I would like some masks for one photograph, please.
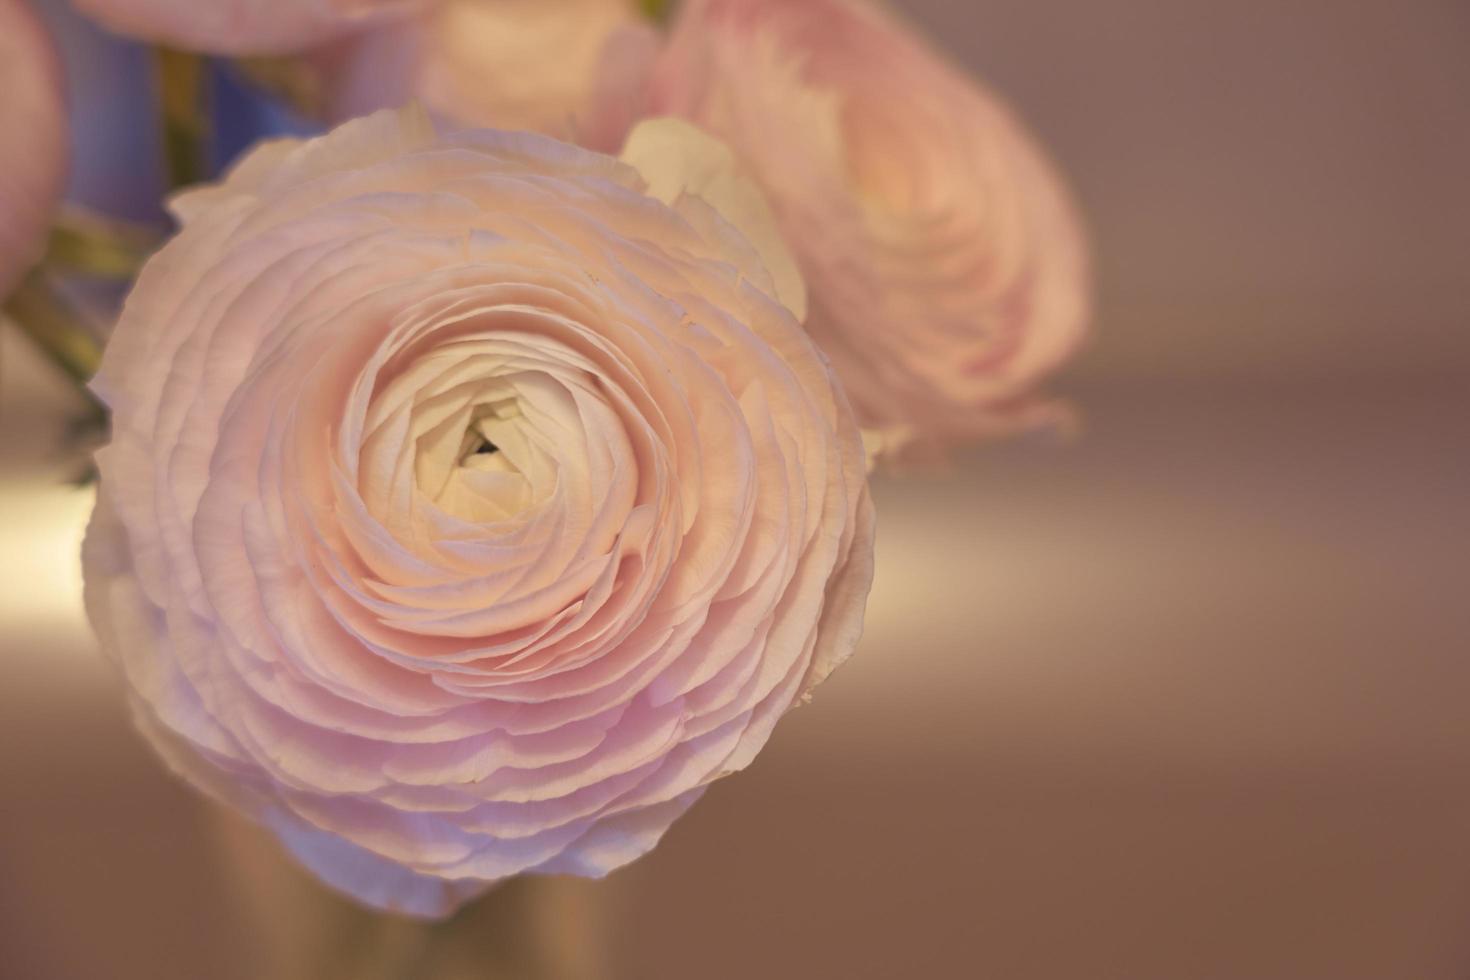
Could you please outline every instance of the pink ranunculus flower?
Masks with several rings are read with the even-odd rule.
[[[0,300],[5,296],[40,255],[52,213],[65,185],[68,151],[65,104],[60,66],[49,36],[25,0],[0,0]]]
[[[113,443],[99,454],[100,497],[84,549],[87,610],[106,652],[122,667],[140,726],[181,775],[261,821],[324,880],[374,906],[439,915],[498,880],[524,871],[601,875],[645,853],[711,781],[748,765],[781,717],[853,650],[871,577],[872,528],[859,429],[828,366],[782,301],[759,217],[724,213],[679,184],[672,140],[647,180],[630,165],[539,136],[488,131],[439,134],[424,114],[405,111],[358,119],[317,140],[262,145],[222,183],[176,199],[182,230],[145,267],[111,340],[95,387],[113,411]]]
[[[438,116],[457,125],[533,131],[615,153],[633,118],[633,113],[659,45],[659,35],[639,13],[633,0],[445,0],[416,19],[371,30],[324,51],[315,59],[329,116],[338,121],[416,100]]]
[[[1032,394],[1038,381],[1070,355],[1083,335],[1089,313],[1089,279],[1083,237],[1069,197],[1048,161],[1005,107],[929,49],[919,38],[865,0],[686,0],[650,86],[648,112],[688,118],[733,147],[770,198],[807,281],[813,304],[807,327],[834,363],[865,426],[882,431],[890,445],[912,440],[931,447],[1043,424],[1066,413]]]
[[[141,40],[218,55],[261,55],[293,53],[321,44],[372,24],[418,13],[438,0],[74,0],[78,8],[112,31]]]

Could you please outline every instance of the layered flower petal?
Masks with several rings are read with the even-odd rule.
[[[438,916],[502,877],[532,871],[601,875],[647,851],[710,781],[748,765],[782,715],[853,650],[871,575],[872,526],[859,430],[828,366],[777,294],[759,251],[692,192],[660,203],[634,167],[537,136],[496,132],[439,133],[422,115],[385,113],[354,122],[317,141],[272,143],[256,151],[222,185],[186,194],[175,203],[184,228],[144,269],[114,335],[95,387],[114,411],[114,442],[98,455],[102,491],[84,552],[89,614],[105,649],[122,667],[142,727],[180,774],[266,824],[322,879],[374,905]]]
[[[1005,107],[930,51],[917,37],[865,0],[687,0],[653,76],[646,112],[686,117],[731,146],[770,199],[812,294],[808,328],[835,364],[864,423],[894,441],[935,445],[995,435],[1056,420],[1061,410],[1034,396],[1035,385],[1076,348],[1088,320],[1088,275],[1084,243],[1070,199],[1048,161]]]
[[[435,114],[456,124],[538,132],[613,152],[633,120],[633,108],[658,50],[658,34],[639,14],[633,0],[445,0],[418,18],[365,33],[314,58],[332,119],[341,120],[417,100]]]

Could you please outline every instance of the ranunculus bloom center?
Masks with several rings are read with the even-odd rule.
[[[563,465],[576,465],[563,458],[572,441],[568,435],[584,425],[575,403],[560,380],[550,372],[520,369],[509,362],[516,350],[513,335],[456,340],[415,363],[374,401],[370,412],[385,435],[405,424],[411,436],[413,481],[408,493],[415,511],[430,509],[471,524],[500,525],[516,522],[532,510],[556,499],[557,479]],[[399,465],[400,446],[390,440],[370,441],[364,448],[364,468],[391,470]]]

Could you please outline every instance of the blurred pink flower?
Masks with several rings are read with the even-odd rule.
[[[768,195],[801,265],[811,296],[810,332],[835,365],[865,426],[878,430],[890,445],[916,440],[930,446],[997,435],[1054,421],[1065,412],[1033,396],[1037,382],[1066,358],[1082,338],[1089,314],[1089,278],[1083,238],[1071,201],[1052,167],[1012,115],[998,101],[936,55],[911,32],[864,0],[687,0],[653,78],[647,112],[689,118],[733,147]]]
[[[313,142],[280,141],[257,148],[223,183],[176,199],[183,230],[146,265],[115,331],[95,386],[113,411],[113,443],[99,454],[100,496],[84,549],[87,607],[104,649],[122,667],[140,724],[177,772],[260,820],[324,880],[374,906],[438,916],[502,877],[528,871],[599,876],[645,853],[711,781],[748,765],[783,715],[853,650],[871,576],[872,525],[857,424],[830,370],[779,295],[779,260],[738,182],[708,172],[716,153],[654,132],[631,141],[661,148],[647,181],[630,165],[535,135],[484,131],[439,135],[421,112],[360,118]]]
[[[255,55],[292,53],[329,41],[366,25],[419,12],[437,0],[73,0],[78,8],[111,30],[130,37],[184,49],[224,55]]]
[[[346,41],[318,57],[330,118],[341,120],[418,100],[437,116],[461,125],[532,131],[615,152],[632,119],[632,109],[658,47],[658,35],[629,0],[446,0],[414,21],[389,24]]]
[[[59,63],[49,36],[25,0],[0,0],[0,299],[13,288],[22,275],[40,257],[53,209],[65,187],[68,152],[65,102]]]

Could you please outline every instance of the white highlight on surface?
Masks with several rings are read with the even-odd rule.
[[[16,631],[30,633],[32,627],[65,625],[67,632],[85,633],[86,627],[82,603],[82,579],[79,554],[82,537],[94,501],[94,491],[53,483],[40,476],[0,478],[0,586],[0,628],[7,636]]]

